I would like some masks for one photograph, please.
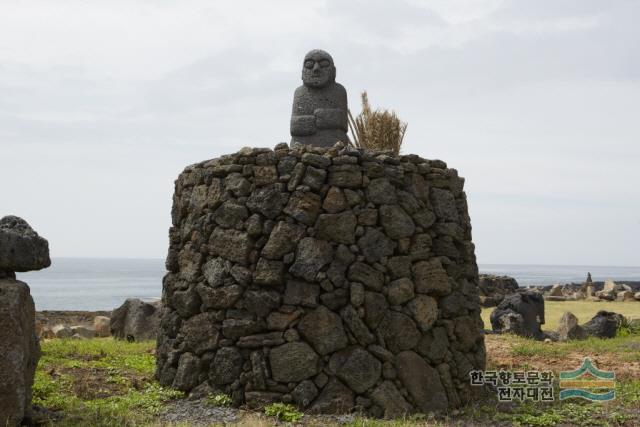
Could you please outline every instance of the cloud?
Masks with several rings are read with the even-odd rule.
[[[466,178],[479,262],[636,264],[632,235],[640,238],[639,199],[637,193],[640,127],[634,113],[640,109],[640,32],[634,20],[640,8],[637,2],[561,1],[543,3],[532,1],[323,1],[312,3],[239,1],[232,4],[200,1],[174,2],[85,2],[73,0],[64,3],[7,1],[0,5],[0,143],[3,161],[0,180],[13,183],[3,193],[0,211],[22,215],[51,240],[53,255],[164,257],[173,179],[185,165],[251,145],[270,146],[287,139],[292,92],[300,82],[301,57],[315,46],[330,51],[336,60],[339,81],[347,87],[352,111],[358,112],[359,92],[366,88],[374,105],[395,109],[409,123],[405,151],[445,160]]]

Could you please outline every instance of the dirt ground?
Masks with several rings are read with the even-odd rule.
[[[602,352],[579,350],[571,351],[560,356],[554,356],[549,354],[531,355],[514,355],[511,350],[517,342],[513,340],[513,337],[501,335],[486,335],[485,340],[488,366],[506,370],[524,366],[529,366],[531,370],[551,371],[556,372],[573,370],[579,367],[585,357],[589,357],[599,369],[607,371],[614,371],[617,378],[640,379],[640,360],[621,360],[620,354],[615,352]],[[561,343],[549,343],[543,345],[555,346],[562,345]],[[640,352],[640,346],[637,351]]]

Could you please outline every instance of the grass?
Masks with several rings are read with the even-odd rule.
[[[239,411],[236,427],[261,427],[285,425],[364,427],[402,427],[480,425],[509,426],[513,425],[550,426],[559,424],[585,426],[640,426],[640,334],[631,334],[607,340],[590,339],[563,343],[544,343],[509,335],[488,335],[487,340],[488,367],[495,368],[504,366],[512,370],[551,369],[557,374],[559,370],[575,369],[584,355],[596,355],[598,368],[616,371],[616,400],[606,403],[592,403],[574,399],[549,403],[529,402],[506,404],[497,402],[495,392],[489,392],[462,408],[445,413],[424,415],[420,414],[391,420],[380,420],[359,416],[337,418],[304,414],[291,405],[279,404],[269,405],[264,412],[252,411]],[[34,403],[64,415],[61,420],[51,421],[50,426],[167,426],[159,421],[157,414],[167,402],[183,397],[181,392],[160,387],[153,377],[155,359],[153,354],[154,342],[128,343],[107,338],[90,340],[50,340],[42,343],[43,354],[38,367],[34,389]],[[213,394],[205,399],[208,405],[225,406],[230,403],[229,395]],[[186,427],[190,424],[182,422],[172,427]]]
[[[640,302],[635,301],[625,302],[603,302],[581,301],[545,301],[545,323],[542,330],[556,330],[560,319],[565,312],[569,311],[575,315],[581,324],[587,322],[600,310],[612,311],[621,314],[626,317],[636,319],[640,318]],[[489,318],[491,313],[495,307],[483,308],[481,315],[485,325],[485,328],[490,329],[491,325]]]
[[[181,397],[181,392],[161,387],[153,378],[155,366],[155,358],[152,352],[155,342],[128,343],[107,338],[102,339],[82,340],[61,339],[42,342],[42,355],[36,373],[33,389],[33,404],[64,414],[64,419],[54,425],[67,426],[89,425],[94,426],[135,426],[147,424],[167,401]]]

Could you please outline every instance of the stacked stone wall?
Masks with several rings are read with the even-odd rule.
[[[251,148],[187,167],[175,183],[166,278],[163,284],[163,310],[157,349],[157,375],[161,383],[186,391],[215,389],[231,395],[235,403],[256,407],[275,401],[291,402],[310,412],[334,413],[360,410],[375,416],[396,416],[415,411],[424,412],[458,406],[471,398],[468,371],[485,367],[485,352],[478,294],[478,276],[463,180],[441,160],[427,160],[417,156],[365,151],[339,145],[326,148],[280,144],[274,150]]]

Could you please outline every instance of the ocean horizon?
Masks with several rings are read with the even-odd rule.
[[[111,310],[119,306],[128,298],[140,298],[145,299],[160,298],[162,290],[162,278],[166,272],[163,259],[76,258],[52,258],[52,266],[43,270],[25,273],[17,273],[17,278],[29,284],[38,311],[47,310],[73,310],[88,311]],[[628,281],[640,281],[640,267],[605,266],[501,264],[479,264],[479,273],[513,276],[521,286],[543,286],[558,283],[584,282],[589,271],[594,281],[612,280],[621,282]]]

